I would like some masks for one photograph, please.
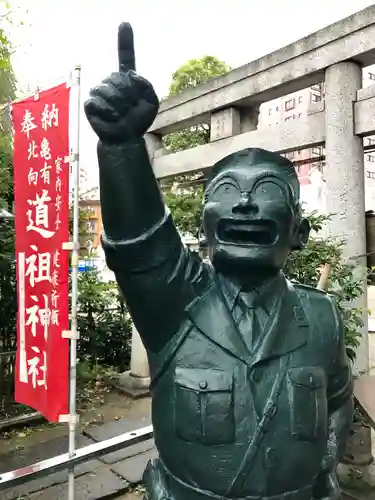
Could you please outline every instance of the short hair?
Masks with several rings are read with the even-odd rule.
[[[279,170],[282,175],[284,175],[292,190],[295,203],[299,203],[300,197],[300,186],[297,174],[294,166],[292,162],[279,154],[259,148],[248,148],[239,152],[229,155],[218,162],[213,166],[208,180],[206,185],[205,194],[205,201],[213,182],[220,173],[230,168],[242,167],[246,164],[249,168],[268,164],[274,169]]]

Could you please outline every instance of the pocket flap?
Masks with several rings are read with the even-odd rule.
[[[175,371],[175,382],[182,387],[184,387],[198,392],[231,391],[233,383],[233,374],[219,370],[210,369],[192,368],[177,367]]]
[[[291,382],[295,385],[303,386],[313,388],[311,389],[316,389],[324,386],[326,381],[324,372],[321,368],[317,367],[303,367],[301,368],[293,368],[288,370],[288,376]]]

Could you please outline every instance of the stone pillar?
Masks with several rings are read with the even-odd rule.
[[[340,62],[326,69],[325,80],[326,87],[325,100],[326,165],[325,172],[327,204],[327,212],[335,214],[328,230],[331,236],[345,238],[346,242],[344,257],[349,258],[355,256],[364,256],[350,262],[361,267],[366,266],[365,197],[364,170],[364,155],[362,139],[354,134],[354,104],[356,100],[357,90],[362,87],[362,71],[359,65],[353,62]],[[355,374],[369,369],[368,319],[366,311],[363,315],[364,324],[360,346],[357,350],[357,357],[354,369]],[[369,431],[365,439],[362,435],[358,453],[362,462],[365,455],[371,460],[371,437]],[[354,305],[365,310],[367,306],[367,284],[364,278],[363,283],[363,294]]]
[[[133,323],[132,323],[132,343],[131,354],[130,375],[138,379],[139,379],[139,385],[143,387],[148,387],[149,383],[149,371],[148,360],[146,351],[139,334]]]
[[[325,170],[327,205],[327,212],[335,214],[330,228],[330,235],[346,238],[345,257],[364,256],[351,261],[361,266],[366,266],[365,192],[364,175],[364,155],[362,138],[355,136],[354,127],[353,104],[356,100],[357,90],[362,87],[362,70],[355,62],[342,62],[326,69],[326,103],[325,107],[326,135],[326,166]],[[364,316],[365,323],[361,345],[357,351],[356,372],[367,370],[369,366],[369,356],[367,318],[367,312]],[[358,303],[359,307],[367,308],[367,287],[364,279],[363,284],[363,294]]]
[[[132,336],[131,357],[130,370],[120,375],[117,381],[117,388],[130,397],[138,398],[149,394],[149,387],[150,383],[149,368],[146,350],[143,345],[142,341],[138,332],[133,323],[132,328]]]
[[[132,397],[140,397],[148,395],[149,391],[150,379],[149,368],[147,354],[138,332],[133,323],[132,328],[132,338],[131,355],[130,370],[120,375],[117,386],[123,392]],[[164,154],[164,150],[162,146],[161,138],[153,134],[146,134],[145,139],[150,161],[152,162],[155,156],[159,154]]]

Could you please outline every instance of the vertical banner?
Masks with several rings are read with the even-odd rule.
[[[18,299],[16,381],[15,388],[16,400],[41,412],[49,421],[57,422],[60,414],[68,414],[69,368],[69,340],[62,337],[62,332],[69,329],[69,290],[68,286],[69,252],[62,248],[64,243],[69,241],[69,165],[66,161],[69,154],[69,104],[70,90],[65,83],[13,104],[12,113],[14,132],[14,170],[16,253]]]

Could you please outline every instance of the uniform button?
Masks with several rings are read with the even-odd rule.
[[[201,381],[199,384],[200,389],[206,389],[208,385],[207,382],[208,381]]]

